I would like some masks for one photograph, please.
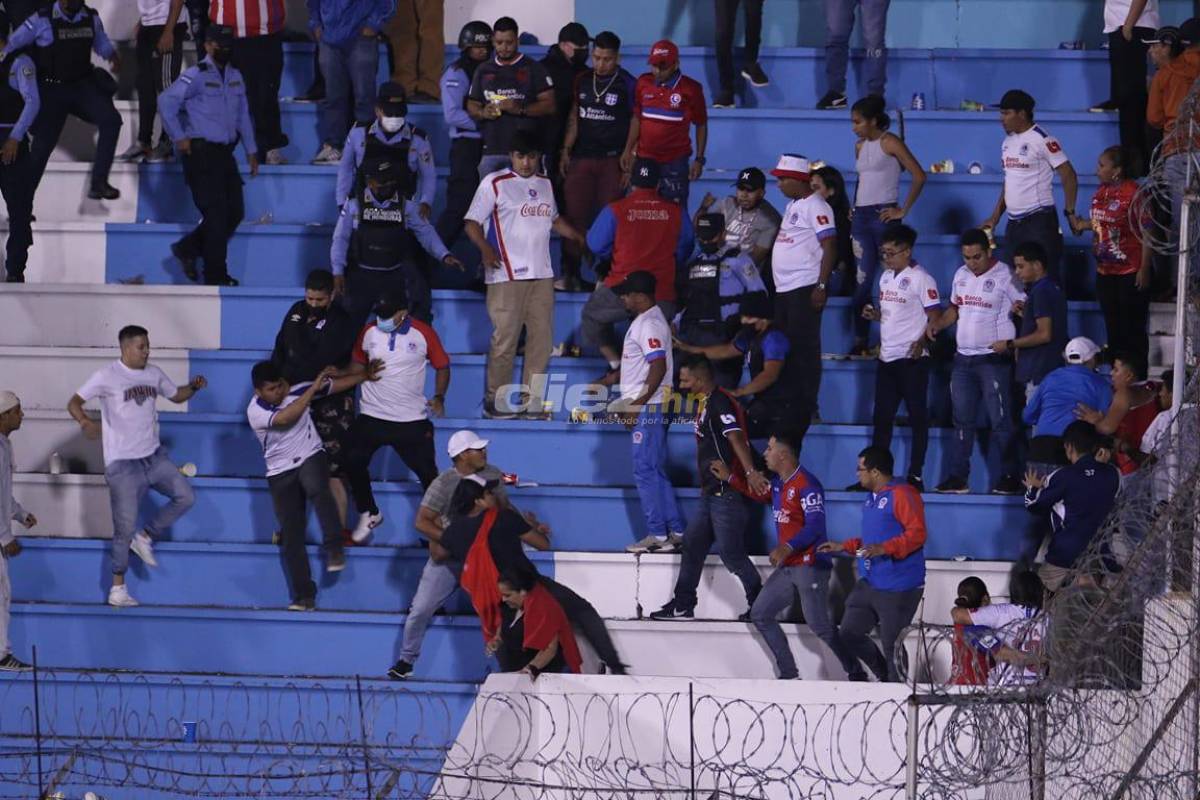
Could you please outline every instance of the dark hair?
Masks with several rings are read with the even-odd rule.
[[[306,290],[319,291],[329,293],[333,292],[334,284],[334,276],[329,270],[323,269],[314,269],[308,274],[304,285]]]
[[[802,450],[803,432],[791,427],[784,427],[772,431],[770,435],[779,443],[788,448],[798,460]]]
[[[1094,426],[1083,420],[1076,420],[1068,425],[1063,431],[1062,438],[1064,448],[1071,447],[1077,452],[1083,455],[1094,454],[1099,445],[1099,436]]]
[[[890,476],[894,474],[894,459],[890,451],[882,446],[872,445],[860,451],[859,457],[863,459],[864,465],[868,470],[877,470],[883,474]]]
[[[832,189],[834,193],[832,198],[827,201],[836,212],[840,203],[849,208],[849,200],[843,175],[836,168],[827,165],[816,169],[813,173],[821,178],[827,187]]]
[[[1013,575],[1010,586],[1010,601],[1015,605],[1033,609],[1042,610],[1045,592],[1044,584],[1036,572],[1029,570],[1025,570]]]
[[[887,131],[891,124],[891,118],[886,112],[885,101],[880,95],[868,95],[855,102],[851,108],[852,112],[872,121],[880,131]]]
[[[448,516],[453,519],[469,515],[473,510],[477,501],[482,498],[489,489],[494,488],[494,485],[481,485],[477,481],[463,478],[459,481],[450,501],[450,512]]]
[[[954,603],[955,607],[976,610],[983,605],[983,599],[989,595],[987,587],[983,580],[976,576],[969,576],[959,583],[957,589],[957,596]]]
[[[283,376],[279,366],[269,360],[257,362],[252,368],[251,373],[252,384],[255,389],[259,389],[266,384],[282,380]]]
[[[1160,376],[1162,385],[1166,387],[1168,390],[1173,392],[1174,382],[1174,376],[1175,374],[1173,369],[1166,369]]]
[[[1103,150],[1100,155],[1107,158],[1114,166],[1122,170],[1122,174],[1127,176],[1130,167],[1131,157],[1130,151],[1125,147],[1119,144],[1110,146]]]
[[[539,154],[543,152],[543,144],[538,135],[531,131],[521,130],[514,133],[510,139],[509,152],[522,155]]]
[[[854,246],[851,234],[851,200],[846,189],[844,177],[835,167],[824,166],[813,171],[813,175],[820,176],[825,185],[833,190],[833,195],[827,201],[833,211],[837,237],[837,254],[840,264],[853,273],[855,266]]]
[[[507,569],[500,573],[497,583],[503,583],[518,591],[530,591],[536,586],[540,577],[535,568],[523,567]]]
[[[693,372],[697,371],[702,372],[711,378],[714,374],[711,362],[707,356],[702,353],[688,355],[683,361],[680,368],[686,368]]]
[[[1146,359],[1139,354],[1126,350],[1122,350],[1113,354],[1111,361],[1115,366],[1116,361],[1121,361],[1134,375],[1139,380],[1145,380],[1147,375],[1147,366]]]
[[[978,228],[973,228],[965,231],[960,238],[960,246],[964,247],[969,246],[979,246],[986,252],[990,250],[991,244],[986,232]]]
[[[594,49],[604,49],[619,52],[621,44],[621,40],[613,31],[601,31],[594,39],[593,44]]]
[[[884,230],[881,241],[885,244],[902,244],[909,248],[914,247],[917,240],[917,233],[912,227],[903,224],[887,226]]]
[[[519,28],[517,22],[512,17],[504,16],[495,21],[492,27],[494,33],[505,32],[512,32],[519,35]]]
[[[1038,242],[1034,241],[1027,241],[1019,244],[1014,248],[1013,253],[1014,261],[1018,256],[1027,262],[1039,262],[1043,267],[1043,269],[1047,268],[1047,256],[1045,248]]]
[[[139,337],[148,337],[148,331],[143,327],[136,325],[128,325],[120,329],[118,336],[118,341],[121,346],[127,341]]]

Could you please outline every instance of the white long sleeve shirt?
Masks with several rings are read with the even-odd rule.
[[[13,496],[13,464],[12,445],[7,435],[0,434],[0,548],[7,545],[15,539],[12,529],[12,522],[18,522],[24,524],[29,517],[28,513]]]

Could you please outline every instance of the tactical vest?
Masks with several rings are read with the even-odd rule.
[[[412,263],[412,236],[406,226],[403,199],[398,192],[390,204],[384,205],[373,200],[368,191],[359,192],[358,226],[354,232],[352,251],[355,255],[357,265],[362,268],[377,270],[390,270],[403,263]]]
[[[389,144],[379,140],[375,134],[375,124],[366,128],[364,140],[365,144],[363,157],[357,172],[355,195],[361,195],[366,185],[364,176],[369,169],[379,163],[385,162],[393,164],[393,174],[397,177],[399,197],[412,200],[416,187],[416,176],[409,164],[409,154],[412,138],[406,138],[395,144]],[[412,130],[412,137],[425,134],[414,126]]]
[[[78,22],[73,22],[52,13],[53,7],[40,11],[39,15],[49,20],[53,33],[53,40],[48,46],[35,48],[35,61],[40,79],[51,82],[68,83],[80,81],[93,73],[91,57],[95,35],[93,18],[96,12],[91,8],[84,6]]]

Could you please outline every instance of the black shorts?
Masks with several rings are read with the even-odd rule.
[[[341,476],[344,465],[344,451],[343,441],[355,418],[355,397],[353,392],[344,392],[331,396],[314,400],[311,406],[311,414],[314,424],[328,457],[331,477]]]

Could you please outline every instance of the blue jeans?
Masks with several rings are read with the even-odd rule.
[[[423,569],[418,586],[405,622],[401,649],[399,658],[413,665],[419,656],[425,633],[432,618],[441,607],[445,604],[458,588],[461,569],[457,563],[440,563],[428,559]]]
[[[856,7],[860,11],[864,44],[866,49],[864,72],[868,94],[884,95],[886,83],[886,70],[887,54],[885,39],[887,15],[890,0],[825,0],[826,22],[826,74],[829,91],[845,94],[848,61],[849,41],[853,26]]]
[[[832,621],[828,603],[828,589],[832,568],[807,565],[782,566],[771,574],[751,608],[751,620],[766,642],[775,659],[780,679],[798,678],[798,670],[785,635],[777,618],[791,603],[795,593],[799,594],[803,615],[808,626],[833,652],[848,676],[865,677],[863,668],[843,643],[837,628]]]
[[[143,530],[153,538],[157,537],[194,505],[194,493],[191,485],[167,456],[166,449],[160,446],[154,453],[145,458],[114,461],[106,467],[105,476],[110,492],[110,500],[113,519],[112,570],[113,575],[124,575],[128,567],[130,544],[136,531],[139,506],[148,489],[152,488],[157,492],[169,498],[169,503],[159,510]]]
[[[374,107],[377,88],[378,46],[377,37],[360,36],[350,42],[335,44],[321,41],[318,48],[319,66],[326,85],[326,95],[319,105],[319,134],[323,143],[341,150],[352,124],[349,112],[353,108],[353,122],[368,124],[375,119]]]
[[[869,667],[881,682],[901,682],[895,656],[895,645],[901,631],[911,623],[923,596],[924,586],[904,591],[888,591],[877,589],[861,578],[847,597],[839,634],[851,653]],[[880,630],[880,641],[883,647],[883,653],[870,638],[870,633],[877,624]]]
[[[669,533],[682,533],[686,527],[675,497],[673,488],[666,472],[668,425],[665,410],[656,406],[647,406],[640,414],[631,435],[632,445],[633,475],[645,518],[648,534],[664,537]]]
[[[889,226],[898,222],[886,223],[879,218],[879,213],[888,208],[896,208],[895,204],[855,207],[851,222],[852,244],[857,265],[856,284],[851,310],[854,324],[855,338],[865,342],[869,334],[871,322],[862,317],[862,308],[872,302],[877,286],[877,276],[883,235]]]
[[[956,353],[954,360],[950,386],[955,432],[955,440],[950,475],[967,480],[981,400],[990,425],[988,459],[1000,461],[1001,477],[1016,476],[1017,468],[1013,450],[1014,425],[1010,389],[1012,378],[1012,363],[1004,357],[991,355],[968,356]]]
[[[683,156],[672,161],[664,162],[658,162],[660,170],[659,192],[664,198],[679,202],[686,212],[690,186],[689,173],[691,156]]]
[[[705,559],[714,542],[724,566],[742,582],[749,606],[753,605],[762,585],[758,572],[750,560],[746,549],[746,528],[748,520],[747,502],[737,491],[727,487],[721,495],[702,494],[696,516],[691,519],[684,534],[683,549],[679,575],[674,588],[674,603],[677,608],[694,608],[697,602],[697,587],[700,581]]]

